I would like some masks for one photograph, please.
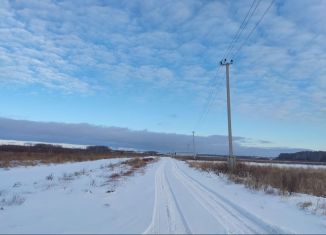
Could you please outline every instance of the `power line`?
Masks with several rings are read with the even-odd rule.
[[[197,129],[201,123],[201,122],[205,117],[208,114],[210,107],[216,96],[214,98],[214,91],[217,87],[218,83],[217,82],[211,86],[210,89],[209,95],[207,99],[203,110],[196,123],[194,127],[194,130],[198,130]],[[216,78],[218,78],[218,73],[220,69],[220,66],[219,69],[217,71]]]
[[[226,52],[222,58],[227,58],[236,44],[238,40],[241,36],[242,34],[245,30],[250,20],[255,12],[261,1],[262,0],[253,0],[253,1],[249,9],[238,30],[231,41],[231,42]]]
[[[208,108],[210,105],[212,97],[214,90],[214,86],[212,86],[210,90],[209,95],[206,101],[203,111],[202,110],[201,114],[197,120],[197,121],[194,127],[194,130],[198,130],[197,129],[201,123],[201,122],[203,119],[206,113]]]
[[[247,13],[242,21],[242,22],[237,31],[226,50],[224,54],[223,58],[225,58],[230,55],[234,47],[241,36],[243,32],[245,32],[247,26],[250,20],[256,11],[261,1],[262,0],[253,0]],[[194,131],[198,128],[202,121],[208,114],[210,110],[211,105],[213,104],[215,99],[217,95],[217,93],[213,93],[217,86],[218,84],[211,86],[211,88],[209,92],[209,97],[208,95],[207,101],[201,114],[194,127]],[[217,74],[220,68],[217,71]]]
[[[214,93],[215,86],[217,86],[217,82],[216,84],[212,84],[212,87],[211,85],[209,95],[206,101],[203,111],[202,110],[201,114],[194,127],[194,131],[195,130],[199,127],[200,123],[204,117],[207,111],[207,109],[209,109],[210,104],[213,97],[213,93]],[[217,70],[216,75],[217,78],[218,76],[218,71],[220,70]]]
[[[244,31],[249,21],[256,10],[261,0],[253,0],[249,9],[237,31],[226,50],[224,54],[223,58],[231,52],[241,35]],[[216,93],[214,97],[214,89],[217,88],[213,85],[210,90],[209,93],[209,97],[208,95],[207,101],[201,114],[194,127],[194,130],[198,128],[201,122],[209,112],[210,111],[210,107],[213,103],[216,97]],[[220,66],[217,72],[217,74],[220,68]]]
[[[211,95],[211,97],[207,103],[206,107],[199,120],[197,124],[196,129],[199,128],[200,125],[202,120],[204,120],[208,114],[210,110],[211,105],[213,104],[216,97],[216,95],[217,93],[212,92]]]
[[[203,116],[204,119],[209,113],[213,104],[214,104],[214,102],[218,94],[216,91],[214,94],[214,90],[218,88],[218,82],[217,84],[216,82],[215,87],[213,87],[213,91],[212,98],[211,97],[209,104],[208,102],[208,106],[204,114],[204,118]]]
[[[254,5],[256,1],[257,0],[253,0],[252,4],[251,4],[250,8],[242,22],[237,31],[235,35],[234,35],[232,40],[231,41],[231,42],[228,47],[224,55],[223,54],[223,58],[225,58],[230,49],[232,45],[235,41],[236,39],[237,41],[238,35],[239,35],[242,28],[246,20],[249,15],[250,12]]]
[[[234,53],[233,52],[232,58],[236,58],[236,57],[242,48],[247,42],[260,23],[263,19],[272,6],[275,1],[276,0],[272,0],[269,5],[265,10],[261,17],[260,18],[252,29],[249,33],[246,38],[243,42]]]

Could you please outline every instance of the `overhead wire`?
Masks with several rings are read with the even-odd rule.
[[[203,112],[201,112],[201,114],[194,127],[194,130],[196,130],[199,126],[201,122],[206,116],[208,113],[210,108],[209,108],[215,99],[214,94],[214,92],[218,84],[216,81],[211,87],[210,90],[208,98],[204,107]],[[218,78],[218,73],[221,67],[220,66],[217,70],[216,74],[216,78]]]
[[[226,50],[223,57],[224,58],[229,55],[242,34],[243,33],[247,26],[249,21],[255,12],[261,0],[253,0],[248,11],[239,27],[237,31]],[[198,128],[202,121],[210,111],[210,107],[213,103],[217,95],[217,93],[214,94],[214,91],[217,85],[216,83],[215,85],[211,86],[211,87],[207,101],[202,112],[193,129],[194,131]],[[217,71],[217,77],[219,71],[221,67],[219,67]]]
[[[268,6],[265,10],[263,14],[262,14],[260,18],[249,33],[248,34],[244,41],[240,45],[236,51],[232,54],[232,58],[236,58],[236,57],[241,50],[242,48],[247,42],[253,33],[264,18],[272,6],[274,4],[275,0],[271,0],[270,4]]]
[[[223,57],[223,58],[227,58],[229,56],[237,42],[241,36],[243,32],[245,32],[247,26],[250,20],[256,11],[261,1],[262,0],[253,0],[249,10],[248,11],[237,32],[234,36],[227,50],[227,51]]]

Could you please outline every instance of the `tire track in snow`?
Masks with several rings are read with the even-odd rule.
[[[155,195],[153,213],[151,222],[147,229],[144,232],[144,234],[180,233],[178,234],[185,233],[190,233],[189,227],[185,221],[170,185],[165,175],[165,160],[158,168],[155,174]]]
[[[173,160],[173,171],[177,179],[186,186],[188,190],[198,202],[200,204],[221,224],[223,224],[228,234],[229,233],[243,233],[247,234],[258,233],[260,234],[265,233],[287,233],[281,229],[271,225],[263,221],[247,211],[231,202],[214,191],[205,186],[197,180],[187,174],[177,166]]]
[[[185,232],[186,234],[190,234],[191,232],[190,228],[189,230],[189,225],[187,223],[183,214],[177,201],[176,196],[172,189],[171,185],[168,179],[165,175],[165,170],[164,172],[164,177],[166,180],[169,190],[169,191],[171,194],[175,203],[176,208],[178,212],[178,214],[179,214],[182,221],[182,223],[184,227]]]

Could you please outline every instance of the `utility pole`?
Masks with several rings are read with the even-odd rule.
[[[236,159],[234,155],[233,154],[232,134],[231,115],[231,108],[230,93],[229,74],[229,68],[230,66],[233,62],[233,60],[227,61],[229,60],[225,59],[220,61],[220,65],[222,66],[226,66],[226,81],[227,99],[227,106],[228,124],[228,134],[229,148],[228,165],[231,170],[233,170],[235,167],[236,163]]]
[[[195,142],[195,138],[194,137],[195,133],[196,132],[192,131],[193,137],[193,149],[194,159],[196,159],[196,153]]]

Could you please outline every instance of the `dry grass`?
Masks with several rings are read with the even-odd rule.
[[[111,174],[109,177],[111,180],[115,180],[119,178],[120,176],[120,174],[116,173]]]
[[[146,166],[147,165],[154,162],[158,161],[159,158],[155,157],[155,158],[151,157],[148,157],[144,158],[132,158],[119,163],[106,165],[101,166],[101,170],[107,168],[109,172],[111,172],[117,167],[121,168],[119,172],[115,172],[110,174],[104,177],[108,180],[106,180],[101,186],[109,185],[113,182],[117,182],[122,178],[131,176],[136,172],[142,172]],[[107,193],[111,193],[115,191],[114,189],[111,189],[107,190]]]
[[[312,206],[312,202],[310,201],[304,201],[306,202],[302,202],[298,203],[298,207],[303,210],[305,210],[310,207]]]
[[[122,163],[122,164],[130,166],[130,167],[134,170],[141,168],[147,165],[147,164],[156,160],[156,158],[149,157],[147,158],[137,158],[129,159],[123,162]]]
[[[238,162],[235,170],[231,172],[227,167],[227,163],[219,162],[205,162],[187,161],[190,166],[209,172],[213,172],[217,174],[221,173],[227,175],[229,179],[237,183],[244,183],[247,187],[258,190],[261,189],[268,193],[271,191],[271,187],[279,190],[282,194],[303,193],[322,197],[326,197],[326,171],[322,169],[306,168],[285,168],[269,166],[264,166],[250,165]]]
[[[123,170],[122,170],[118,173],[112,173],[112,174],[108,176],[108,181],[116,181],[120,179],[121,177],[125,177],[133,175],[136,171],[138,172],[144,168],[147,164],[156,162],[158,159],[159,158],[147,157],[145,158],[132,158],[116,164],[103,166],[103,168],[108,168],[110,172],[111,171],[116,167],[121,165],[122,167],[123,165]]]
[[[119,152],[114,152],[105,154],[87,153],[80,152],[72,153],[46,153],[24,152],[0,152],[0,168],[8,168],[18,166],[33,166],[39,164],[49,164],[54,163],[56,164],[70,162],[76,162],[96,160],[105,159],[117,158],[132,157],[139,157],[143,155],[138,153],[133,153],[123,154]]]
[[[51,175],[46,176],[46,180],[51,181],[53,181],[54,177],[53,173],[49,174]]]
[[[314,211],[316,213],[318,213],[318,211],[321,212],[322,215],[326,215],[326,203],[325,201],[321,201],[319,198],[315,206]]]
[[[74,174],[63,173],[62,177],[59,177],[59,181],[64,181],[62,182],[71,181],[75,179],[74,177]]]
[[[16,194],[11,197],[6,199],[2,199],[0,202],[0,205],[3,206],[9,206],[20,205],[24,203],[26,199],[23,197],[17,194]]]
[[[96,187],[97,185],[97,184],[95,179],[91,179],[90,183],[89,183],[91,187]]]
[[[77,162],[94,160],[115,158],[124,157],[146,157],[150,153],[141,153],[133,151],[121,150],[113,150],[105,146],[89,146],[86,148],[67,148],[60,146],[49,144],[38,144],[31,146],[9,145],[0,145],[0,168],[7,168],[17,166],[32,166],[41,163],[45,164],[54,163]]]

